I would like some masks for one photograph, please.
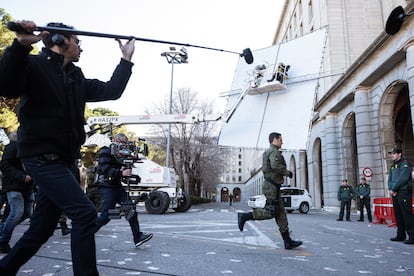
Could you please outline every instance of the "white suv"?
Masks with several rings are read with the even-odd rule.
[[[280,191],[281,195],[285,208],[285,210],[289,213],[293,212],[295,210],[299,210],[299,212],[305,214],[309,212],[310,208],[313,204],[312,199],[307,190],[302,188],[292,187],[281,187]]]

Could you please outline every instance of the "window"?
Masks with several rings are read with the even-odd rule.
[[[308,15],[309,21],[310,23],[313,17],[313,11],[312,0],[309,0],[308,7]]]
[[[291,190],[287,189],[282,189],[284,190],[280,190],[282,196],[290,195],[291,194]]]

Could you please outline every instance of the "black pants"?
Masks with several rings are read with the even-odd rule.
[[[96,226],[96,209],[81,189],[76,175],[79,170],[74,165],[70,165],[60,160],[55,160],[49,161],[39,157],[29,158],[22,160],[28,172],[33,178],[39,188],[36,199],[36,207],[33,214],[29,228],[27,230],[16,243],[9,253],[0,260],[0,275],[16,275],[20,267],[28,261],[42,246],[53,234],[57,223],[63,211],[72,221],[71,242],[71,251],[73,267],[73,275],[77,276],[92,275],[99,275],[96,266],[96,257],[94,233]]]
[[[370,198],[369,197],[367,198],[360,199],[360,220],[363,220],[364,218],[364,206],[367,211],[368,220],[371,222],[372,222],[372,218],[370,202]]]
[[[396,196],[392,197],[394,211],[397,227],[397,237],[406,237],[406,231],[410,240],[414,240],[414,215],[412,209],[412,194],[407,191],[398,191]]]
[[[346,220],[350,220],[350,214],[351,204],[351,200],[347,200],[345,201],[341,201],[340,211],[339,215],[339,219],[341,219],[342,220],[344,216],[344,210],[346,207]]]

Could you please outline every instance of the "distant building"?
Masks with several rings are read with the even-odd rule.
[[[257,164],[251,161],[257,161],[259,156],[263,151],[263,149],[236,147],[219,147],[219,153],[221,157],[226,162],[222,165],[223,169],[223,172],[220,177],[220,183],[216,189],[216,202],[227,202],[229,194],[233,194],[233,201],[238,202],[242,200],[246,192],[245,189],[245,182],[251,178],[251,176],[255,174],[257,169]]]

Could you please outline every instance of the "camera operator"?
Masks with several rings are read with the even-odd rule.
[[[135,246],[137,247],[150,240],[153,235],[152,233],[146,234],[140,231],[137,213],[135,210],[135,203],[128,200],[129,198],[128,193],[122,185],[121,181],[123,177],[130,177],[132,174],[132,168],[127,168],[120,162],[116,158],[111,152],[110,148],[105,146],[100,149],[99,154],[99,159],[97,168],[99,188],[101,199],[101,213],[97,219],[97,231],[104,225],[110,221],[109,214],[109,209],[114,209],[117,203],[122,205],[128,203],[131,207],[130,211],[134,215],[126,214],[125,215],[128,220],[132,233]],[[115,137],[114,142],[121,146],[128,147],[128,138],[123,134],[117,134]]]

